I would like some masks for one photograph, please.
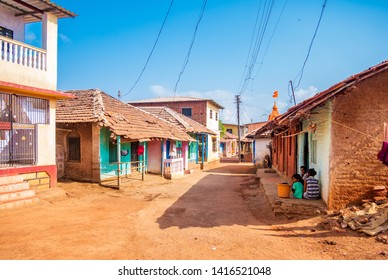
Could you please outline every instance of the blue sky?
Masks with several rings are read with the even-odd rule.
[[[281,114],[291,106],[288,87],[290,79],[296,84],[319,18],[325,0],[208,0],[202,20],[199,25],[189,61],[177,87],[176,96],[195,96],[213,99],[225,107],[220,116],[224,123],[237,123],[235,97],[236,93],[241,92],[241,122],[245,123],[267,120],[275,99],[271,97],[274,90],[279,90],[278,106]],[[103,1],[53,0],[58,4],[78,14],[75,19],[63,19],[59,21],[58,90],[98,88],[116,97],[119,89],[123,95],[122,100],[126,101],[164,96],[172,96],[203,4],[203,0],[175,0],[151,59],[136,87],[129,93],[146,61],[170,4],[171,0],[115,1]],[[388,0],[327,0],[327,4],[299,86],[295,91],[298,102],[388,58],[388,37],[386,31],[388,24]],[[245,78],[244,73],[259,6],[273,3],[266,27],[261,36],[262,41],[250,79],[245,90],[241,91],[241,82]],[[26,31],[31,41],[38,36],[33,26]],[[263,17],[262,11],[258,17],[260,23]]]

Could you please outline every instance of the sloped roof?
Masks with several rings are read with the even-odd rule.
[[[226,131],[225,131],[221,137],[220,140],[220,142],[224,143],[228,143],[226,142],[236,140],[238,139],[238,137]]]
[[[49,0],[25,0],[21,1],[9,0],[0,0],[0,5],[3,5],[8,8],[13,10],[18,16],[23,16],[25,22],[34,22],[42,20],[42,16],[44,12],[49,12],[53,14],[59,18],[71,17],[75,17],[77,15],[72,12],[60,6]]]
[[[222,139],[238,139],[238,136],[232,134],[226,131],[225,130],[223,137],[222,135]]]
[[[350,92],[354,89],[355,85],[362,81],[378,74],[384,71],[388,70],[388,60],[386,60],[357,74],[353,75],[323,91],[318,93],[312,97],[305,100],[287,110],[288,111],[270,121],[265,125],[256,131],[256,135],[259,135],[267,131],[275,128],[288,127],[292,123],[299,121],[302,117],[306,115],[312,110],[323,104],[328,100],[334,97],[338,94],[342,94]]]
[[[129,104],[133,104],[152,103],[163,103],[182,102],[192,102],[207,101],[211,103],[215,106],[221,109],[225,108],[213,100],[211,99],[202,98],[194,97],[189,97],[177,96],[175,97],[163,97],[148,99],[130,101]]]
[[[243,139],[247,139],[260,138],[268,138],[270,135],[270,130],[268,129],[262,129],[265,124],[264,125],[254,130],[253,130],[245,135]]]
[[[142,107],[137,107],[152,114],[165,120],[171,124],[180,128],[187,132],[202,133],[216,135],[216,133],[205,126],[188,117],[173,110],[167,107],[144,107],[140,106]]]
[[[75,96],[75,98],[66,100],[57,100],[56,119],[56,123],[99,123],[99,125],[109,128],[115,135],[119,135],[129,140],[168,139],[188,141],[197,141],[192,138],[184,131],[170,124],[164,120],[133,106],[124,103],[97,89],[91,89],[87,90],[71,90],[66,92]]]

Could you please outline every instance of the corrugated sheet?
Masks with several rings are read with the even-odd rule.
[[[164,103],[183,102],[190,102],[207,101],[211,103],[217,107],[221,109],[225,108],[213,100],[211,99],[192,97],[188,97],[178,96],[176,97],[163,97],[148,99],[130,101],[128,104],[134,104],[153,103]]]
[[[48,11],[53,14],[59,18],[71,17],[75,17],[76,14],[64,8],[49,0],[24,0],[19,2],[12,0],[0,0],[0,4],[2,4],[6,7],[13,10],[17,14],[24,17],[24,22],[33,22],[40,21],[44,12]]]

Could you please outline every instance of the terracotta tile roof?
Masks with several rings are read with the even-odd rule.
[[[91,89],[89,90],[71,90],[66,92],[75,96],[75,98],[66,100],[57,100],[56,119],[56,123],[98,123],[102,126],[109,128],[115,135],[119,135],[130,140],[164,139],[168,139],[188,141],[197,141],[190,137],[186,132],[151,114],[135,107],[124,103],[97,89]]]
[[[288,111],[277,117],[256,131],[256,135],[259,135],[267,131],[275,128],[288,127],[292,123],[298,122],[301,118],[307,114],[312,110],[317,107],[323,104],[329,99],[334,97],[339,94],[351,93],[355,86],[360,82],[371,77],[388,70],[388,59],[378,64],[350,77],[311,97],[288,109]]]
[[[232,134],[226,131],[222,137],[222,139],[238,139],[238,136]]]
[[[202,98],[194,97],[189,97],[177,96],[175,97],[163,97],[148,99],[130,101],[128,104],[133,104],[152,103],[163,103],[182,102],[190,102],[207,101],[211,103],[217,107],[221,109],[225,108],[213,100],[211,99]]]
[[[167,121],[171,124],[180,128],[187,132],[198,133],[202,133],[216,135],[216,133],[203,125],[190,118],[171,109],[167,107],[143,107],[141,106],[136,108],[138,108],[148,112]]]

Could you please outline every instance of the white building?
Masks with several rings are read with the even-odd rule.
[[[69,98],[70,94],[65,94],[56,90],[57,84],[57,23],[59,18],[74,17],[75,14],[47,0],[26,0],[20,1],[0,0],[0,109],[1,114],[0,127],[0,177],[3,183],[25,181],[31,189],[55,187],[57,175],[55,149],[55,117],[56,99]],[[42,49],[25,43],[25,24],[40,22],[42,27]],[[4,200],[22,199],[15,195],[7,196]],[[12,187],[2,187],[0,192]]]

